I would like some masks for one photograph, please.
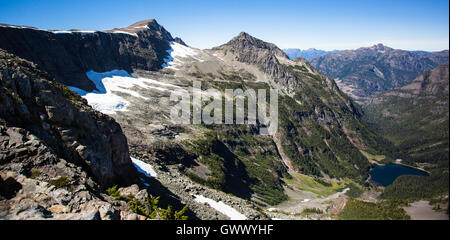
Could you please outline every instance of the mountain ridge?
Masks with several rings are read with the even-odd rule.
[[[424,52],[399,50],[388,47],[382,44],[378,44],[373,46],[360,48],[353,50],[345,50],[335,53],[315,58],[311,61],[311,65],[325,74],[336,79],[341,89],[348,94],[361,103],[374,94],[388,90],[408,83],[424,71],[432,69],[440,64],[448,63],[449,54],[448,50],[430,53]]]
[[[116,69],[124,69],[132,73],[133,69],[156,70],[161,69],[170,48],[170,42],[175,40],[167,31],[154,20],[146,20],[131,25],[126,28],[122,28],[105,31],[94,31],[90,32],[76,31],[48,31],[31,28],[20,28],[9,25],[0,25],[0,47],[18,56],[36,63],[44,70],[53,75],[56,80],[67,85],[74,86],[90,91],[95,89],[95,85],[86,77],[85,72],[92,70],[104,72]]]

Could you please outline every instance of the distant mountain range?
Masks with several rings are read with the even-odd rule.
[[[336,53],[340,51],[341,50],[337,50],[329,51],[321,50],[313,48],[308,48],[310,49],[303,50],[296,48],[291,48],[287,49],[283,49],[283,50],[289,58],[293,60],[298,57],[300,57],[304,58],[309,61],[314,58],[317,57],[326,55],[332,53]]]
[[[342,90],[357,101],[362,102],[369,97],[373,95],[408,83],[425,71],[430,70],[442,64],[447,64],[449,60],[449,54],[448,50],[437,52],[409,51],[394,49],[380,44],[369,47],[365,47],[354,50],[347,50],[318,57],[311,60],[311,65],[323,73],[334,78]]]

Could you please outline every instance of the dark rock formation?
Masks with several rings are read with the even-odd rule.
[[[98,31],[91,33],[76,31],[69,32],[65,31],[45,31],[37,29],[4,25],[0,25],[0,48],[35,63],[42,69],[48,72],[58,81],[67,85],[74,86],[89,91],[96,87],[87,77],[85,73],[91,70],[98,72],[104,72],[116,69],[122,69],[131,73],[134,69],[149,70],[158,70],[164,62],[164,58],[169,55],[166,50],[170,49],[170,41],[174,41],[171,35],[154,20],[146,20],[134,24],[126,28],[116,29],[105,31]]]

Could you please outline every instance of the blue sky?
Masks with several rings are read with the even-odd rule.
[[[233,0],[221,1],[209,0],[185,1],[171,0],[121,0],[98,1],[92,0],[63,1],[59,0],[0,0],[0,23],[32,26],[44,29],[68,29],[75,28],[89,30],[104,30],[116,27],[124,27],[140,20],[154,18],[175,36],[179,36],[189,45],[200,48],[209,48],[223,44],[242,31],[269,42],[273,42],[282,48],[315,48],[328,50],[337,49],[351,49],[381,43],[399,49],[432,51],[448,49],[449,41],[449,0],[443,0],[382,0],[378,1],[352,0],[321,0],[309,1],[289,0],[269,1],[263,0],[255,1]]]

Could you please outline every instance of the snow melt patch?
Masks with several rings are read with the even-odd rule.
[[[135,158],[131,157],[131,159],[134,165],[138,171],[144,174],[148,177],[157,177],[157,174],[153,167],[149,164]]]
[[[114,70],[109,72],[99,73],[92,71],[86,73],[87,77],[94,83],[97,89],[91,92],[85,91],[76,87],[70,86],[68,87],[87,100],[89,105],[91,105],[94,109],[106,114],[114,114],[118,111],[126,111],[126,106],[130,103],[122,97],[118,96],[113,92],[118,92],[125,93],[134,97],[146,100],[148,99],[130,88],[136,87],[135,86],[146,89],[154,89],[160,91],[172,91],[167,88],[169,87],[178,89],[181,87],[171,84],[165,83],[150,79],[142,78],[135,78],[123,70]]]
[[[223,201],[218,202],[213,200],[209,198],[207,198],[201,195],[195,195],[195,201],[199,202],[200,203],[207,203],[213,208],[218,211],[227,216],[232,220],[247,220],[246,216],[238,212],[238,211],[222,202]]]
[[[170,42],[171,49],[167,50],[169,56],[164,59],[164,64],[163,62],[162,67],[176,69],[174,70],[179,70],[175,67],[182,65],[183,63],[182,59],[185,58],[192,58],[200,62],[204,62],[202,61],[204,60],[194,57],[198,55],[198,53],[195,49],[185,46],[176,42]]]
[[[194,49],[185,46],[176,42],[170,42],[172,50],[171,55],[174,58],[180,57],[182,58],[193,57],[197,55],[197,53]]]
[[[139,37],[138,36],[136,33],[132,33],[123,31],[113,31],[113,33],[118,34],[127,34],[135,37]]]
[[[79,33],[94,33],[97,31],[91,30],[76,30],[72,31],[64,30],[57,30],[53,31],[49,31],[55,34],[62,34],[66,33],[64,34]]]

